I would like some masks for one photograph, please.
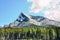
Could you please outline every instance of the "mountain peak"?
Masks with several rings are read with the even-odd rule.
[[[25,15],[27,14],[21,13],[16,21],[23,22],[21,21],[25,21],[25,22],[29,20],[29,18]]]
[[[21,13],[22,16],[25,16],[29,18],[30,19],[31,19],[31,15],[30,15],[26,13]]]
[[[21,14],[19,16],[13,23],[9,24],[11,28],[12,27],[14,27],[21,26],[19,27],[23,26],[27,26],[28,25],[29,26],[31,24],[42,26],[51,25],[60,26],[60,23],[56,21],[48,19],[44,17],[38,16],[32,16],[26,13],[22,13],[21,11]]]

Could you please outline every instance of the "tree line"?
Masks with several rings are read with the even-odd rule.
[[[3,40],[1,39],[6,40],[12,40],[23,39],[27,39],[25,40],[30,39],[34,39],[38,40],[36,39],[43,40],[60,40],[60,28],[58,27],[53,27],[47,28],[49,27],[44,27],[42,28],[0,28],[0,40]]]

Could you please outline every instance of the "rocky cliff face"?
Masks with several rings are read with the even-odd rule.
[[[33,16],[28,14],[22,13],[21,13],[17,19],[13,22],[9,24],[9,27],[16,27],[29,26],[31,24],[37,25],[40,26],[50,26],[48,25],[60,26],[60,22],[54,21],[56,20],[51,20],[41,16]]]

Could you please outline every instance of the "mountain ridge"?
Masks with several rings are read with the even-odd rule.
[[[17,19],[13,22],[8,25],[10,27],[14,27],[21,26],[19,27],[26,26],[30,26],[28,25],[32,24],[40,26],[50,26],[48,25],[60,26],[60,22],[53,20],[51,20],[47,18],[40,16],[33,16],[28,14],[22,13],[21,13]],[[6,25],[5,27],[7,27]]]

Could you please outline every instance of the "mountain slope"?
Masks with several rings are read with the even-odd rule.
[[[9,27],[18,27],[16,26],[20,27],[24,26],[28,26],[32,24],[40,26],[50,26],[48,25],[60,26],[60,22],[59,22],[52,20],[46,18],[41,16],[33,16],[28,14],[22,13],[21,13],[17,19],[13,22],[9,24]]]

